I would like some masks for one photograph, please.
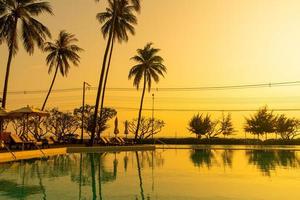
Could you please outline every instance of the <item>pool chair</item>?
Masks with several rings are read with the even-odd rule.
[[[112,145],[110,140],[108,138],[104,137],[100,137],[98,141],[98,145],[99,144],[107,146]]]
[[[119,146],[123,146],[127,144],[121,139],[119,138],[121,137],[114,137],[110,139],[110,142],[113,144],[111,145]]]
[[[126,137],[126,139],[121,137],[117,137],[119,141],[125,145],[133,145],[136,143],[134,141],[130,140],[129,141]]]
[[[19,149],[28,148],[30,149],[33,145],[34,146],[33,142],[29,141],[23,140],[15,133],[10,133],[10,137],[8,143],[9,147],[12,148],[10,147],[14,146]]]
[[[32,133],[27,133],[29,134],[26,134],[25,138],[28,142],[32,142],[34,146],[38,149],[40,147],[44,147],[45,142],[44,144],[42,141],[38,141]]]
[[[115,141],[116,144],[121,145],[126,145],[126,142],[120,137],[115,137],[111,140]]]
[[[47,146],[49,147],[47,140],[40,140],[40,141],[36,139],[32,133],[28,133],[25,137],[26,140],[33,143],[33,144],[38,150],[38,146],[39,147],[45,148],[43,147]]]

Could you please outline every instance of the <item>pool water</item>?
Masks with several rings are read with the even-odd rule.
[[[0,164],[0,199],[7,200],[14,199],[43,200],[71,200],[75,199],[84,200],[94,199],[105,200],[154,200],[158,199],[167,200],[264,200],[300,200],[300,152],[291,150],[220,150],[204,149],[200,150],[186,149],[172,149],[162,150],[153,151],[86,154],[71,154],[52,157],[46,160],[34,160]]]

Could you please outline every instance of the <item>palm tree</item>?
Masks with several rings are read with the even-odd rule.
[[[109,7],[106,12],[98,13],[97,16],[98,21],[103,24],[102,29],[102,33],[105,39],[109,34],[110,30],[113,30],[113,34],[110,46],[110,50],[107,67],[105,74],[105,79],[104,79],[102,95],[100,111],[103,109],[105,95],[105,91],[109,72],[110,66],[114,45],[116,38],[120,43],[123,41],[128,42],[128,36],[127,31],[133,35],[135,34],[134,25],[138,23],[136,17],[133,13],[135,7],[128,4],[128,1],[124,0],[119,0],[114,2],[110,2]]]
[[[67,76],[70,68],[70,62],[77,67],[80,62],[80,57],[77,53],[84,50],[82,49],[75,44],[73,44],[79,40],[75,37],[75,35],[68,33],[65,31],[61,31],[59,34],[58,38],[54,43],[50,42],[45,43],[45,47],[44,50],[49,53],[46,59],[47,65],[49,66],[48,73],[51,73],[54,67],[55,67],[55,71],[53,79],[46,97],[42,107],[43,111],[45,107],[48,99],[53,87],[58,71],[59,70],[62,76]]]
[[[102,111],[104,103],[105,91],[108,76],[111,60],[114,44],[114,42],[116,39],[120,42],[124,41],[128,41],[128,32],[130,32],[133,36],[135,32],[134,29],[134,25],[138,23],[136,17],[133,13],[137,8],[135,5],[131,5],[128,0],[108,0],[109,5],[105,12],[98,13],[96,17],[99,22],[103,24],[102,29],[102,33],[105,39],[108,36],[107,44],[104,56],[98,89],[95,107],[93,122],[93,129],[91,135],[91,144],[93,144],[95,135],[95,130],[100,99],[101,95],[100,119],[102,116]],[[109,56],[108,64],[106,63]],[[140,1],[134,0],[138,3]]]
[[[152,83],[152,78],[157,84],[159,81],[160,76],[164,76],[164,72],[165,74],[167,70],[166,67],[163,63],[163,58],[156,54],[161,50],[152,47],[152,43],[148,43],[143,49],[138,49],[137,51],[137,55],[131,58],[134,61],[138,63],[138,64],[132,67],[129,73],[128,79],[130,79],[134,77],[133,85],[138,89],[142,79],[144,80],[143,86],[143,90],[141,99],[139,112],[137,126],[135,134],[135,139],[137,139],[140,123],[142,113],[143,103],[146,88],[148,87],[148,91],[150,92]]]
[[[130,2],[134,7],[135,11],[140,12],[141,7],[140,2],[140,0],[130,0]],[[114,1],[119,1],[117,0],[108,0],[108,2],[111,1],[109,2]],[[94,1],[98,2],[101,0],[96,0]],[[128,0],[126,1],[129,2]]]
[[[4,85],[2,103],[2,107],[5,108],[6,106],[6,101],[8,85],[9,76],[12,58],[15,56],[18,51],[19,47],[18,42],[18,26],[20,32],[23,45],[26,51],[31,55],[34,53],[34,48],[36,44],[41,50],[43,48],[43,44],[47,37],[51,37],[49,29],[35,18],[36,17],[43,13],[53,14],[52,9],[49,2],[45,2],[38,0],[0,0],[0,44],[5,41],[7,43],[9,51],[8,59],[6,68],[6,72]]]

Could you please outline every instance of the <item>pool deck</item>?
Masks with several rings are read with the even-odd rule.
[[[111,152],[132,151],[154,151],[156,146],[152,145],[140,145],[138,146],[109,146],[81,147],[66,147],[54,148],[38,150],[28,150],[22,151],[8,152],[4,152],[0,153],[0,163],[17,161],[20,160],[36,159],[53,156],[58,155],[63,155],[69,153],[94,153]]]
[[[0,163],[16,161],[20,160],[24,160],[40,158],[58,155],[62,155],[67,153],[67,148],[52,148],[50,149],[36,150],[32,150],[20,151],[9,153],[11,152],[6,152],[0,153]]]
[[[276,150],[285,150],[300,151],[300,146],[272,146],[250,145],[137,145],[133,146],[97,146],[91,147],[79,146],[59,147],[47,149],[35,150],[15,151],[11,153],[6,151],[0,153],[0,163],[17,161],[19,160],[36,159],[58,155],[62,155],[70,153],[97,153],[110,152],[133,151],[153,151],[157,149],[163,149],[161,150],[172,149],[191,149],[198,150],[202,149],[221,150],[271,150],[269,149]]]

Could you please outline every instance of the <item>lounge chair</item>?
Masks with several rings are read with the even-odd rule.
[[[101,144],[107,146],[112,145],[110,140],[108,138],[104,137],[100,137],[98,141],[98,144]]]
[[[126,145],[126,143],[122,138],[118,137],[114,137],[110,139],[110,142],[114,145],[118,146],[122,146]]]
[[[33,143],[35,147],[36,145],[37,149],[39,147],[43,147],[48,144],[46,144],[46,143],[42,141],[38,141],[32,133],[28,133],[25,137],[26,140]]]
[[[113,142],[114,140],[116,144],[121,145],[126,145],[126,143],[122,138],[118,137],[114,137],[113,140]]]
[[[128,141],[127,139],[121,137],[117,137],[117,138],[120,142],[121,143],[124,145],[133,145],[136,144],[132,141]]]
[[[26,147],[30,148],[34,145],[33,142],[29,141],[25,141],[20,138],[16,133],[10,133],[9,136],[10,136],[7,144],[8,144],[10,148],[13,146],[17,147],[15,148],[20,148],[20,146],[23,150],[23,146],[25,149]]]

